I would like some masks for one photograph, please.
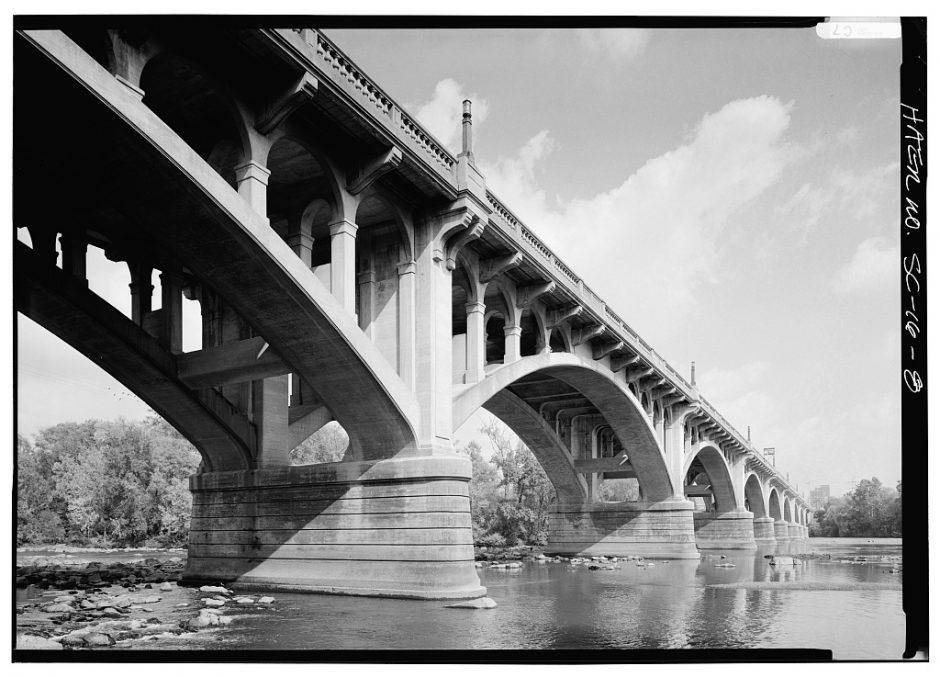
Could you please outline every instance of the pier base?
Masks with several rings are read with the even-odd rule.
[[[465,599],[485,595],[475,569],[469,499],[470,461],[460,457],[439,456],[381,460],[369,462],[345,462],[245,471],[206,473],[191,477],[190,485],[194,498],[188,561],[182,580],[193,583],[224,583],[243,588],[428,599]]]
[[[550,517],[549,539],[546,554],[626,556],[640,556],[648,558],[681,559],[696,559],[700,557],[696,548],[692,517],[693,503],[683,499],[671,499],[657,502],[596,503],[584,505],[560,505]]]
[[[773,518],[767,517],[762,517],[753,519],[754,538],[758,547],[772,547],[776,545],[776,538],[774,534],[774,522]]]
[[[757,545],[755,541],[753,512],[740,510],[717,514],[700,512],[693,513],[696,543],[698,548],[702,550],[757,550]]]

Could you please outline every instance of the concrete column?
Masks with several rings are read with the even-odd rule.
[[[467,342],[466,346],[467,356],[467,383],[476,383],[483,379],[485,363],[485,304],[478,301],[465,304],[467,323]]]
[[[313,239],[309,232],[302,232],[305,230],[298,224],[297,228],[293,227],[289,230],[286,240],[287,244],[291,247],[295,254],[297,254],[308,268],[312,266],[312,253]]]
[[[699,549],[720,549],[754,550],[758,547],[755,538],[753,513],[745,510],[732,510],[716,514],[699,512],[693,513],[696,543]]]
[[[138,326],[142,326],[143,316],[152,311],[152,304],[153,286],[150,282],[151,278],[152,268],[143,264],[128,262],[131,276],[131,282],[129,286],[131,294],[132,319]]]
[[[509,325],[504,328],[505,343],[504,352],[504,364],[508,364],[519,360],[521,356],[521,326],[517,325]]]
[[[409,261],[398,265],[399,358],[399,375],[410,388],[414,388],[415,340],[415,289],[416,265],[414,261]]]
[[[72,234],[63,234],[60,238],[63,257],[63,269],[77,279],[81,281],[87,286],[86,260],[87,242],[84,238],[83,234],[77,233]]]
[[[438,219],[416,223],[416,271],[415,294],[416,332],[415,359],[415,392],[420,406],[419,445],[428,452],[453,453],[452,434],[452,323],[451,272],[447,269],[436,240],[440,224]]]
[[[235,168],[237,185],[239,194],[251,205],[253,209],[263,217],[267,218],[266,193],[270,171],[255,161],[250,161]]]
[[[182,354],[182,286],[184,281],[181,273],[176,271],[164,271],[160,276],[162,292],[162,306],[161,311],[162,319],[160,341],[172,354]]]
[[[258,467],[284,466],[289,465],[288,432],[288,375],[283,375],[259,380],[251,381],[253,418],[257,430],[258,442],[256,463]]]
[[[366,334],[370,339],[374,339],[373,322],[374,293],[375,281],[375,274],[374,270],[367,270],[357,275],[357,281],[359,292],[359,301],[358,318],[359,326]]]
[[[358,228],[355,224],[347,220],[342,220],[330,225],[331,251],[331,292],[349,313],[355,314],[355,255],[356,235]]]
[[[790,541],[789,534],[788,523],[783,520],[776,520],[774,523],[774,533],[777,543],[786,543]]]

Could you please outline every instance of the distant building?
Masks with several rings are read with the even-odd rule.
[[[830,497],[830,485],[821,485],[810,491],[810,503],[815,511],[824,507],[829,503]]]

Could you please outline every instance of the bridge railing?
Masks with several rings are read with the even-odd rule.
[[[428,167],[450,183],[456,185],[456,158],[436,139],[357,66],[333,43],[318,29],[296,28],[291,31],[299,34],[309,48],[307,54],[318,75],[324,77],[344,91],[352,100],[359,104],[360,109],[374,121],[378,122],[398,140],[401,144],[423,159]]]

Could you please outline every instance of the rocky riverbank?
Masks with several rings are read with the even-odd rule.
[[[275,604],[275,598],[269,596],[237,595],[222,586],[181,587],[178,583],[183,567],[182,557],[148,558],[138,562],[119,562],[107,565],[97,562],[69,566],[58,562],[17,567],[18,602],[17,607],[17,649],[76,649],[145,648],[163,638],[176,638],[185,634],[205,633],[215,627],[227,625],[241,614],[258,612]]]

